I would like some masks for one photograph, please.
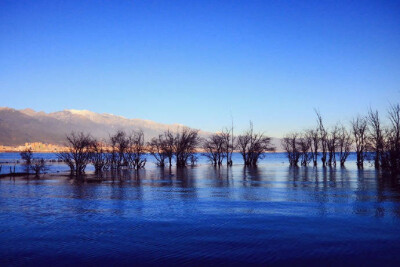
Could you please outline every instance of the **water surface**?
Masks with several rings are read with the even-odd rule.
[[[398,265],[400,261],[400,186],[398,179],[378,172],[368,167],[360,171],[355,168],[354,162],[349,162],[347,168],[317,168],[309,167],[289,168],[282,154],[267,155],[258,168],[244,168],[239,162],[231,168],[215,168],[201,161],[199,166],[182,169],[160,169],[151,164],[138,172],[123,172],[119,175],[108,174],[106,180],[99,183],[88,183],[76,182],[63,175],[53,175],[44,179],[0,179],[0,265],[70,265],[75,264],[108,265],[113,264],[132,265],[194,265],[226,264],[235,265],[282,265],[299,264]]]

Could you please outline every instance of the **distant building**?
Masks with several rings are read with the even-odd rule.
[[[18,152],[23,151],[27,149],[31,149],[34,152],[57,152],[64,151],[68,148],[52,144],[46,144],[39,142],[35,142],[31,143],[27,142],[23,145],[17,146],[10,146],[0,145],[0,152]]]

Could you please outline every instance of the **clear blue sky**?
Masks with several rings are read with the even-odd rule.
[[[180,123],[214,132],[230,124],[231,112],[238,129],[244,129],[251,119],[256,128],[274,136],[313,125],[315,121],[313,107],[319,108],[329,124],[339,120],[346,122],[358,113],[365,112],[370,106],[384,111],[390,102],[400,102],[400,1],[122,1],[0,1],[0,105],[21,109],[28,107],[49,112],[65,109],[85,109],[116,114],[131,118],[142,118],[164,123]]]

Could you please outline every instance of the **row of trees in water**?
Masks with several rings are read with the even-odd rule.
[[[66,139],[68,150],[57,154],[58,159],[64,162],[69,166],[71,174],[79,177],[83,175],[88,164],[93,164],[96,173],[108,170],[117,170],[122,168],[137,169],[144,168],[146,164],[146,154],[151,154],[159,167],[172,166],[174,161],[177,167],[183,167],[196,164],[199,150],[214,166],[233,165],[232,156],[234,152],[240,152],[245,166],[256,166],[258,161],[264,157],[266,152],[271,152],[275,150],[271,143],[271,138],[261,133],[256,133],[251,122],[250,129],[238,136],[233,135],[233,127],[211,135],[205,138],[200,138],[198,130],[186,128],[173,132],[168,130],[146,142],[143,131],[134,131],[130,133],[118,131],[106,140],[98,140],[90,135],[82,132],[69,134]],[[365,161],[371,161],[377,169],[385,169],[394,172],[400,172],[400,105],[391,105],[388,111],[388,122],[385,126],[378,111],[369,110],[367,115],[354,118],[350,123],[350,129],[338,124],[329,128],[325,126],[321,114],[317,111],[317,124],[313,129],[287,134],[282,140],[282,147],[286,151],[290,166],[309,165],[317,166],[320,159],[322,166],[334,166],[338,163],[343,167],[351,151],[356,151],[356,163],[359,168],[363,168]],[[25,160],[27,171],[38,173],[47,169],[42,159],[32,159],[32,152],[26,151],[20,155]]]
[[[355,151],[356,155],[356,163],[359,168],[363,168],[366,160],[371,161],[377,169],[385,169],[395,172],[400,172],[400,104],[395,105],[391,105],[387,113],[388,122],[385,126],[379,112],[370,109],[366,116],[358,116],[350,122],[350,130],[342,125],[338,124],[330,128],[325,127],[321,114],[316,110],[317,120],[317,126],[313,129],[287,134],[282,141],[282,145],[287,154],[290,165],[296,166],[300,163],[303,167],[311,164],[317,167],[319,156],[321,161],[322,166],[336,166],[338,161],[343,167],[351,151]]]
[[[79,177],[83,175],[88,164],[93,164],[96,172],[101,172],[107,170],[114,170],[124,168],[136,169],[145,168],[146,160],[145,154],[149,153],[154,157],[158,166],[162,167],[167,166],[171,167],[174,160],[177,167],[183,167],[196,164],[198,151],[202,151],[202,155],[206,157],[214,166],[220,166],[225,163],[228,167],[232,165],[232,155],[234,151],[238,151],[242,155],[245,166],[255,166],[260,158],[264,158],[264,153],[275,150],[270,144],[272,140],[263,134],[254,132],[252,123],[250,123],[250,127],[248,131],[236,137],[233,134],[233,127],[212,135],[206,138],[200,138],[198,130],[183,127],[180,131],[174,132],[168,130],[146,142],[142,131],[134,131],[130,133],[119,131],[109,137],[109,140],[97,140],[90,135],[82,132],[69,134],[66,139],[68,150],[57,154],[57,157],[69,166],[71,174]]]

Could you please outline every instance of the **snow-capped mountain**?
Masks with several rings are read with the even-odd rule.
[[[57,144],[63,145],[66,134],[75,131],[81,131],[90,133],[94,136],[101,139],[106,139],[117,130],[124,130],[128,132],[135,130],[143,130],[146,139],[153,137],[166,130],[176,131],[184,125],[176,124],[163,124],[148,120],[138,119],[130,119],[120,116],[104,113],[101,114],[86,110],[73,110],[73,109],[50,113],[41,112],[37,112],[31,109],[16,110],[11,108],[4,107],[0,109],[0,145],[19,145],[28,142],[37,142]],[[206,132],[200,132],[201,135],[206,135]]]

